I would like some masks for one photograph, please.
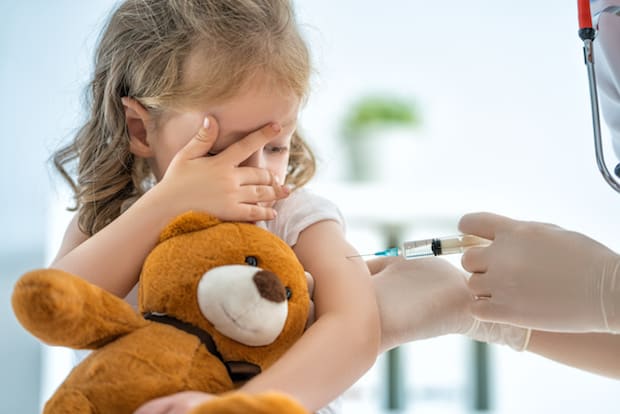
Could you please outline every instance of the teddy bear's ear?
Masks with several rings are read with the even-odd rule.
[[[164,229],[160,234],[159,239],[159,243],[175,236],[200,230],[217,225],[222,222],[220,220],[206,213],[190,211],[180,215],[173,219]]]

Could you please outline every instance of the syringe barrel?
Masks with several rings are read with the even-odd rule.
[[[402,252],[404,258],[409,259],[420,257],[430,256],[434,255],[432,248],[432,243],[434,239],[424,239],[426,240],[408,241],[403,243],[403,247]]]
[[[408,259],[418,258],[416,257],[435,256],[462,253],[470,247],[479,246],[484,246],[490,243],[488,240],[472,235],[455,235],[452,236],[413,241],[403,242],[403,256]]]
[[[471,247],[482,246],[488,245],[489,241],[485,239],[472,235],[459,235],[456,236],[439,239],[441,243],[442,254],[455,254],[462,253],[466,250]]]

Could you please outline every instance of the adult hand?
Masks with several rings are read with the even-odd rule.
[[[620,259],[618,255],[601,244],[581,234],[548,224],[519,221],[489,213],[473,213],[460,218],[459,229],[464,233],[476,235],[493,241],[489,246],[472,248],[466,251],[462,257],[463,268],[472,273],[468,286],[473,295],[479,298],[472,306],[472,314],[480,320],[501,322],[548,331],[579,332],[620,330]]]
[[[517,350],[523,350],[527,345],[529,330],[512,326],[493,323],[476,321],[468,310],[472,302],[472,296],[467,288],[465,273],[441,258],[406,260],[399,258],[382,258],[367,262],[371,271],[381,319],[382,340],[381,351],[385,351],[407,342],[449,334],[463,334],[478,341],[508,345]]]
[[[241,139],[216,155],[207,156],[218,136],[219,127],[215,118],[209,115],[198,132],[174,157],[159,184],[153,190],[163,191],[179,213],[191,210],[205,211],[223,220],[254,221],[275,219],[275,211],[268,203],[288,196],[289,190],[278,183],[276,178],[266,169],[238,166],[247,158],[281,133],[281,127],[276,124],[269,124]]]
[[[192,391],[185,391],[152,400],[144,404],[135,411],[134,414],[184,414],[189,413],[192,409],[205,402],[213,398],[217,398],[216,396],[202,392]]]

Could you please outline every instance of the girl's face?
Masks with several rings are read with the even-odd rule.
[[[182,148],[195,136],[207,114],[214,116],[219,124],[219,133],[216,142],[207,155],[213,155],[222,151],[235,142],[270,123],[278,123],[282,129],[278,135],[244,161],[241,165],[267,169],[278,178],[281,185],[286,177],[291,139],[295,130],[300,103],[300,99],[294,93],[282,94],[266,87],[247,88],[239,95],[218,106],[201,108],[195,111],[185,112],[167,112],[162,115],[157,124],[149,133],[149,145],[152,151],[151,167],[158,182],[162,178],[176,153]]]

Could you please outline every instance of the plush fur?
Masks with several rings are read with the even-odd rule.
[[[195,390],[218,394],[233,390],[242,384],[243,378],[236,382],[229,373],[267,369],[302,335],[309,309],[309,299],[304,271],[291,248],[274,235],[252,224],[221,222],[209,215],[190,212],[176,218],[162,231],[159,242],[146,259],[140,276],[139,313],[122,300],[74,275],[55,269],[36,270],[23,275],[15,286],[12,298],[14,312],[23,326],[47,344],[95,350],[73,370],[45,406],[45,413],[131,413],[146,401],[181,391]],[[305,413],[304,409],[289,397],[276,393],[251,396],[232,391],[197,408],[192,413]],[[212,338],[210,352],[208,335]]]

